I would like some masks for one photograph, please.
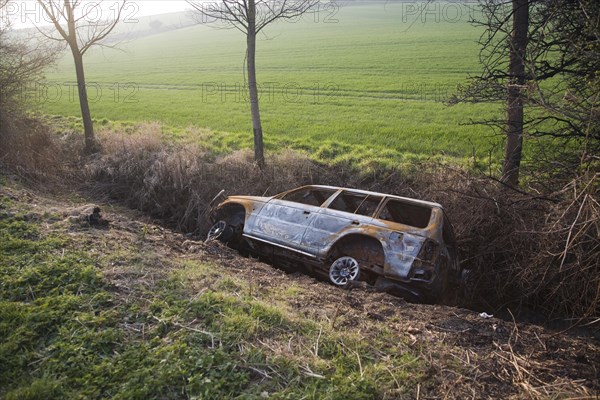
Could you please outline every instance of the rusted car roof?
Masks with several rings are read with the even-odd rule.
[[[408,202],[443,209],[442,205],[438,203],[421,200],[394,195],[379,192],[375,192],[357,189],[342,187],[322,185],[308,185],[293,189],[291,190],[296,190],[309,187],[315,188],[335,190],[345,190],[357,193],[380,196],[385,197],[397,199]]]

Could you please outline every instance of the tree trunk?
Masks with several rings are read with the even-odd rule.
[[[72,50],[76,72],[78,91],[81,113],[84,127],[85,141],[85,151],[87,154],[91,154],[97,151],[96,143],[94,133],[92,120],[88,100],[82,56],[78,50]]]
[[[248,19],[247,42],[247,59],[248,83],[251,111],[254,139],[254,143],[255,161],[258,165],[260,169],[263,169],[265,164],[264,158],[263,139],[262,127],[259,108],[259,101],[256,77],[256,66],[255,62],[256,44],[256,17],[255,0],[248,0]]]
[[[512,0],[513,14],[513,26],[511,42],[509,71],[510,77],[508,85],[507,110],[507,125],[506,132],[507,136],[502,181],[511,186],[518,186],[520,164],[522,156],[524,117],[524,104],[522,90],[526,81],[525,70],[525,56],[528,39],[529,15],[528,0]]]
[[[75,22],[74,10],[76,6],[71,0],[64,0],[64,6],[68,27],[66,40],[71,50],[73,57],[75,66],[80,106],[83,124],[84,125],[85,151],[86,154],[91,154],[97,151],[93,128],[93,124],[89,107],[85,78],[83,62],[83,58],[78,43]]]

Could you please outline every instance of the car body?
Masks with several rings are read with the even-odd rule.
[[[393,292],[414,301],[438,301],[455,288],[460,281],[461,271],[452,227],[441,204],[386,194],[331,186],[312,185],[293,189],[271,197],[229,196],[212,211],[213,224],[209,232],[209,239],[218,239],[253,254],[279,260],[280,264],[305,267],[315,274],[328,277],[333,284],[341,286],[355,280],[363,280],[383,290]]]

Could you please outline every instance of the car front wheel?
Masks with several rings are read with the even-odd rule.
[[[234,232],[232,227],[224,220],[219,220],[210,228],[208,232],[206,241],[210,241],[217,240],[224,242],[228,242],[232,237]]]
[[[329,278],[332,283],[337,286],[342,286],[346,285],[349,281],[358,280],[360,276],[360,268],[359,264],[357,260],[353,258],[348,256],[344,256],[339,258],[332,263],[329,269]]]

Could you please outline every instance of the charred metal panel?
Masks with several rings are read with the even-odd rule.
[[[339,233],[350,226],[350,221],[346,219],[343,219],[325,214],[318,214],[313,220],[309,228],[306,232],[303,239],[303,243],[308,247],[316,250],[321,249],[332,241],[334,242],[339,235]]]
[[[217,206],[216,210],[221,210],[229,205],[236,204],[242,206],[245,210],[245,216],[246,220],[256,215],[260,210],[264,204],[271,199],[267,197],[241,196],[229,196],[226,200]]]
[[[382,228],[389,230],[409,233],[412,235],[428,237],[438,242],[442,241],[441,234],[441,230],[443,215],[443,211],[440,209],[432,209],[432,213],[429,225],[425,228],[418,228],[398,223],[375,218],[372,221],[372,226]]]
[[[384,273],[386,277],[397,278],[404,280],[408,279],[409,274],[414,262],[417,257],[422,246],[426,239],[425,237],[415,235],[408,233],[396,232],[392,232],[389,237],[388,243],[384,248],[386,255],[386,261],[384,267]]]
[[[244,230],[246,233],[265,240],[280,244],[297,248],[302,248],[302,239],[308,223],[312,216],[318,211],[318,207],[308,206],[277,200],[272,200],[261,208],[254,218],[249,219]]]
[[[309,249],[316,254],[324,257],[334,244],[343,236],[353,233],[362,233],[368,225],[372,218],[355,214],[351,214],[329,209],[322,208],[318,214],[311,220],[305,233],[302,242],[305,248]]]

